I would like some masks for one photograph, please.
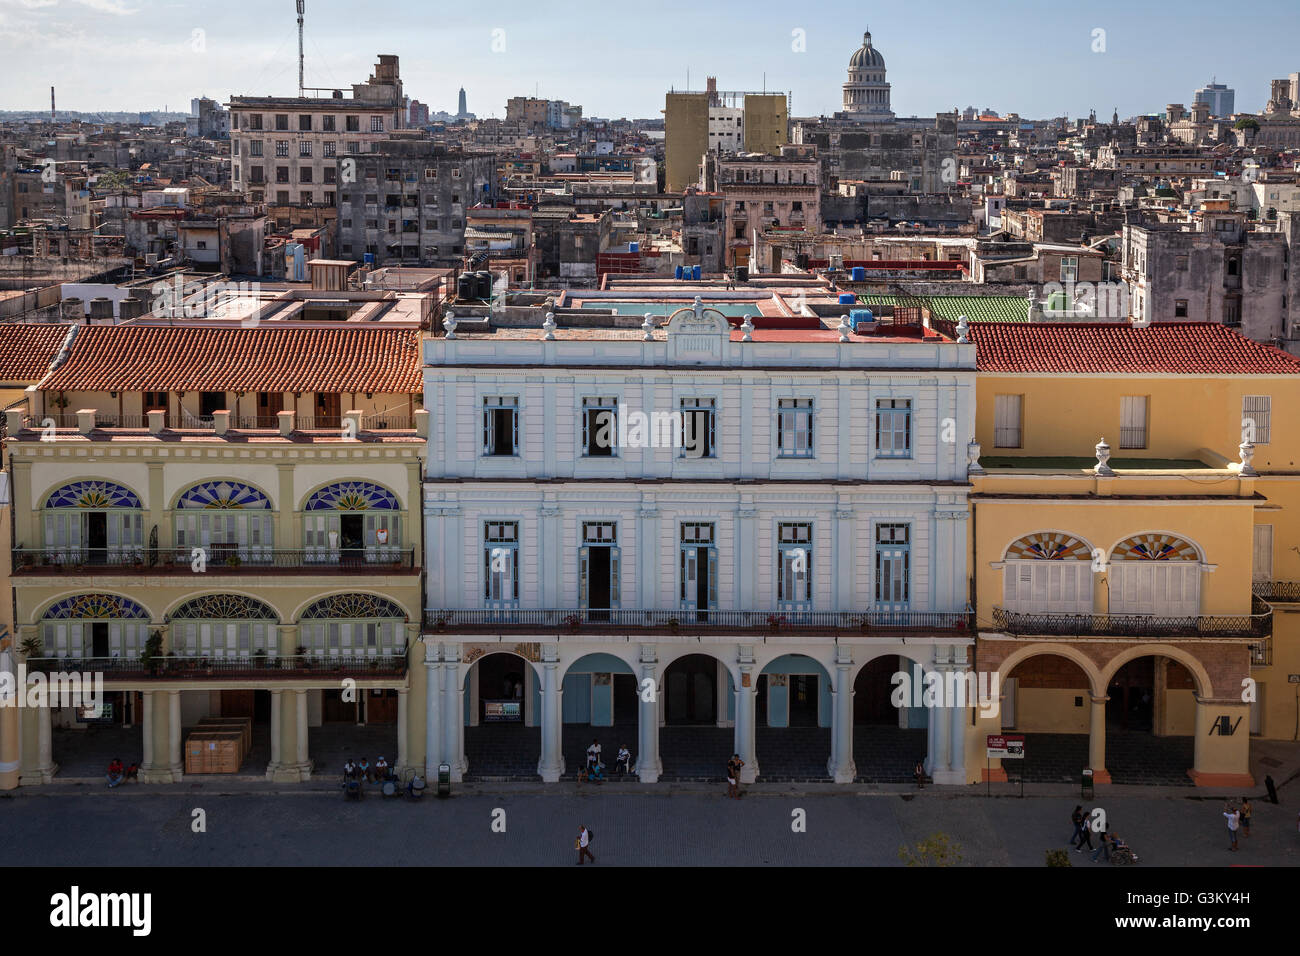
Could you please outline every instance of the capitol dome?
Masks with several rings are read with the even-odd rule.
[[[869,31],[864,33],[863,44],[852,56],[849,65],[849,70],[876,69],[885,69],[885,62],[882,55],[872,45],[871,35]]]

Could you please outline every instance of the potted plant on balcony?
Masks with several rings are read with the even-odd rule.
[[[160,631],[154,631],[147,639],[140,655],[140,661],[146,672],[151,676],[156,676],[160,668],[160,659],[162,655],[162,635]]]
[[[668,618],[666,622],[665,622],[669,629],[674,633],[678,631],[680,624],[680,620],[674,616]]]
[[[859,622],[860,628],[863,633],[868,632],[871,627],[870,615],[865,614],[860,617]]]
[[[225,562],[226,566],[232,568],[239,568],[242,564],[242,560],[237,553],[232,553],[226,557]]]
[[[445,612],[439,612],[436,617],[433,623],[436,630],[439,632],[445,631],[448,624],[448,619]]]
[[[265,669],[267,665],[267,652],[263,649],[258,649],[253,656],[253,666],[257,669]]]
[[[24,659],[31,659],[39,656],[43,650],[41,642],[37,637],[27,637],[22,640],[19,646]]]
[[[563,625],[570,631],[577,631],[582,622],[582,616],[576,613],[570,613],[562,619]]]
[[[784,615],[774,613],[767,615],[768,627],[775,631],[780,630],[786,621]]]

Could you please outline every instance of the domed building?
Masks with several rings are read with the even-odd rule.
[[[864,33],[862,46],[853,53],[849,62],[847,82],[843,86],[843,118],[864,122],[892,122],[895,117],[890,107],[890,85],[886,80],[886,65],[883,55],[873,45],[870,31]]]

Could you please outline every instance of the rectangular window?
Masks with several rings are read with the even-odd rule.
[[[287,183],[290,181],[289,176],[289,167],[285,166],[278,166],[276,169],[276,179],[277,183]]]
[[[314,180],[311,166],[300,167],[300,183],[310,183]]]
[[[360,132],[359,116],[355,115],[347,115],[345,118],[345,125],[346,131],[353,132]]]
[[[332,114],[329,114],[322,116],[322,131],[332,132],[336,130],[336,116]]]
[[[1079,257],[1075,256],[1063,256],[1060,261],[1060,282],[1077,282]]]
[[[582,544],[579,550],[579,606],[588,610],[590,620],[608,620],[610,616],[606,611],[619,607],[620,597],[620,550],[617,545],[617,525],[613,522],[582,522]]]
[[[716,457],[715,438],[716,400],[712,398],[683,398],[680,402],[682,421],[682,446],[681,457],[694,458],[703,458]]]
[[[582,403],[582,438],[584,455],[590,457],[611,457],[617,455],[617,413],[618,401],[616,396],[584,397]]]
[[[249,155],[252,157],[263,157],[263,147],[264,141],[260,140],[251,140],[249,143]]]
[[[384,132],[384,119],[380,116],[372,116],[370,124],[370,132]]]
[[[1273,574],[1273,525],[1255,525],[1253,536],[1253,578],[1257,581],[1271,581]]]
[[[289,121],[288,114],[275,114],[275,126],[276,130],[285,131],[289,130]]]
[[[328,158],[334,158],[337,154],[337,141],[326,141],[322,143],[322,156]]]
[[[430,167],[424,169],[424,175],[426,180],[437,180],[437,167]]]
[[[277,140],[275,143],[275,153],[276,157],[289,157],[289,141]]]
[[[483,398],[483,455],[488,456],[513,456],[517,454],[518,444],[518,397],[488,396]]]
[[[310,158],[313,153],[313,143],[307,140],[299,141],[299,156],[301,157]]]
[[[876,434],[875,445],[877,457],[911,458],[911,399],[881,399],[876,402]]]
[[[780,399],[778,405],[777,457],[812,457],[814,453],[813,428],[813,399]]]
[[[484,598],[488,607],[517,607],[519,596],[519,560],[518,547],[519,539],[517,522],[487,522],[484,526]]]
[[[1177,299],[1175,302],[1175,318],[1186,318],[1188,314],[1188,300],[1184,299]]]
[[[904,610],[910,605],[910,526],[906,524],[881,524],[876,527],[875,578],[875,600],[878,608],[885,610]]]
[[[1257,445],[1270,443],[1271,396],[1248,396],[1243,396],[1242,413],[1242,438]]]
[[[1121,427],[1120,448],[1143,449],[1147,447],[1147,396],[1122,396],[1121,401]]]
[[[703,622],[708,620],[708,611],[717,606],[717,553],[714,547],[714,527],[713,523],[683,522],[680,531],[679,559],[680,605],[689,622]]]
[[[791,523],[783,522],[778,525],[777,599],[780,610],[810,609],[812,601],[811,565],[812,557],[812,523]]]
[[[249,114],[248,119],[247,128],[254,130],[263,130],[263,118],[262,114]]]
[[[995,426],[994,447],[1019,448],[1023,445],[1022,424],[1022,409],[1023,395],[996,395],[995,400]]]

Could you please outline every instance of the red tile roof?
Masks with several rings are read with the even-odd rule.
[[[0,383],[30,385],[38,382],[47,372],[69,330],[69,326],[54,324],[1,324],[0,329]]]
[[[970,337],[976,346],[978,372],[1086,374],[1121,374],[1164,373],[1193,375],[1300,374],[1300,360],[1272,347],[1255,342],[1218,323],[1156,323],[1143,328],[1119,323],[970,323]]]
[[[417,329],[325,328],[213,328],[128,326],[82,326],[73,344],[70,358],[41,383],[41,389],[70,391],[139,390],[180,391],[270,391],[414,393],[422,391],[421,332]]]

